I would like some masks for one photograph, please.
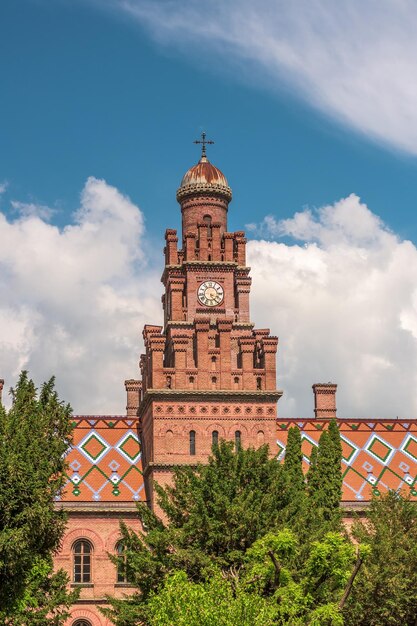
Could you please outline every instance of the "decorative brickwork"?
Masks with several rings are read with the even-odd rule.
[[[327,418],[329,419],[336,418],[336,395],[337,385],[330,383],[323,384],[313,384],[315,410],[314,408],[315,417],[320,418]]]
[[[165,267],[162,277],[165,293],[163,297],[164,327],[146,325],[143,332],[146,353],[141,357],[142,397],[138,412],[142,445],[145,488],[148,501],[155,508],[153,484],[155,480],[162,484],[168,484],[174,466],[207,461],[214,436],[234,441],[238,431],[243,446],[257,446],[260,441],[269,443],[272,455],[275,445],[276,403],[282,393],[276,389],[276,356],[278,341],[267,329],[256,330],[250,320],[249,299],[251,280],[246,262],[246,240],[243,231],[232,233],[227,232],[227,215],[231,192],[224,175],[203,156],[199,163],[186,173],[177,194],[182,213],[182,247],[178,249],[178,236],[174,229],[166,230]]]

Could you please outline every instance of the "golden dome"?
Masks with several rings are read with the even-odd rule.
[[[177,200],[180,201],[186,197],[198,194],[207,195],[216,195],[223,196],[229,203],[232,198],[232,192],[229,186],[226,178],[220,170],[210,163],[204,154],[198,163],[189,169],[183,177],[179,188],[177,191]]]

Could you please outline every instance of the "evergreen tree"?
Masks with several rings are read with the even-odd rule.
[[[65,514],[54,507],[54,498],[61,492],[64,482],[65,455],[71,442],[71,408],[60,402],[54,389],[54,379],[43,385],[39,397],[33,383],[24,371],[12,393],[13,403],[9,412],[0,404],[0,622],[7,624],[61,624],[65,619],[66,610],[73,600],[75,595],[66,593],[67,576],[61,571],[53,575],[52,555],[58,549],[65,526]]]
[[[355,539],[370,546],[370,555],[358,577],[358,584],[354,586],[345,610],[345,623],[357,626],[414,626],[417,622],[417,508],[415,503],[393,491],[374,499],[364,521],[358,521],[354,527],[353,532]]]
[[[247,549],[268,531],[276,528],[283,505],[284,480],[282,466],[275,458],[269,458],[268,446],[263,446],[257,450],[238,448],[236,452],[232,443],[220,441],[218,446],[214,446],[212,455],[206,465],[199,465],[197,469],[189,467],[179,467],[174,470],[172,486],[163,488],[156,486],[160,506],[168,522],[163,524],[143,502],[138,505],[139,516],[147,530],[146,534],[137,534],[122,524],[121,530],[130,572],[129,579],[139,590],[137,596],[127,602],[112,600],[113,611],[106,612],[117,624],[135,624],[142,617],[143,603],[162,585],[166,575],[178,569],[184,570],[196,582],[202,579],[203,573],[208,567],[215,566],[223,570],[241,566]]]
[[[313,458],[314,465],[308,478],[308,489],[311,502],[315,507],[319,519],[328,522],[340,523],[340,504],[342,492],[342,472],[341,468],[342,454],[342,450],[338,426],[336,420],[331,420],[328,429],[323,432],[320,438],[317,454],[317,459]]]
[[[295,493],[303,493],[305,490],[305,478],[303,473],[302,462],[303,457],[301,449],[301,434],[299,428],[295,427],[291,427],[288,432],[287,444],[284,462],[284,474]]]
[[[314,493],[316,492],[318,487],[317,482],[317,468],[318,450],[317,446],[313,445],[312,448],[310,458],[310,463],[308,471],[306,476],[307,486],[307,492],[309,497],[312,498]]]
[[[285,480],[284,503],[283,515],[284,519],[288,521],[292,520],[296,523],[297,517],[300,513],[305,503],[306,489],[306,482],[303,470],[302,463],[303,457],[301,447],[301,434],[299,428],[293,427],[288,430],[287,444],[286,449],[283,467],[283,475]]]
[[[285,464],[269,458],[268,448],[234,450],[233,444],[222,441],[215,447],[207,465],[175,468],[172,487],[157,487],[159,503],[167,521],[163,523],[144,503],[138,505],[139,514],[147,533],[138,534],[122,525],[121,530],[128,567],[128,579],[138,590],[132,597],[121,600],[110,598],[111,609],[102,611],[118,626],[132,626],[140,623],[157,626],[186,623],[187,614],[191,624],[212,624],[251,623],[235,617],[243,606],[255,606],[270,616],[270,604],[253,597],[253,604],[246,596],[253,593],[266,600],[273,596],[276,623],[284,626],[342,624],[341,610],[338,603],[352,567],[353,549],[341,533],[326,534],[329,526],[307,532],[316,514],[312,501],[300,505],[300,495],[306,491],[301,466],[301,443],[299,429],[291,429],[289,436]],[[240,598],[243,604],[231,604],[228,599],[223,606],[223,622],[216,607],[207,605],[212,590],[210,579],[218,573],[233,586],[233,594],[244,593]],[[266,570],[272,572],[272,583],[253,587],[249,581],[261,581]],[[222,584],[217,590],[227,598],[230,590]],[[119,557],[112,557],[114,562],[123,565]],[[322,480],[326,480],[322,467]],[[291,514],[297,509],[297,517]],[[188,598],[182,604],[181,597]]]

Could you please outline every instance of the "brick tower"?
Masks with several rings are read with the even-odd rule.
[[[227,232],[227,214],[232,192],[223,173],[207,160],[205,147],[206,142],[203,134],[201,160],[186,172],[177,193],[182,215],[182,236],[180,249],[176,230],[166,230],[165,263],[162,279],[165,289],[162,300],[164,312],[164,326],[146,325],[143,332],[146,353],[141,356],[142,389],[139,412],[143,467],[147,501],[154,508],[154,480],[163,485],[169,483],[174,466],[206,461],[215,440],[223,438],[245,447],[268,443],[272,452],[276,446],[277,399],[283,394],[276,389],[276,357],[278,338],[270,335],[269,329],[255,329],[249,315],[250,269],[246,264],[246,241],[244,232]]]

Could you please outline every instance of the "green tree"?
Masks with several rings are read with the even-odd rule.
[[[391,491],[385,495],[375,498],[372,502],[365,521],[358,521],[353,528],[353,534],[357,540],[370,547],[370,555],[358,577],[358,584],[354,586],[353,590],[345,609],[346,623],[358,626],[415,626],[417,622],[417,508],[415,503],[397,493]]]
[[[168,577],[159,593],[153,594],[148,601],[146,609],[146,623],[152,626],[216,626],[270,626],[274,624],[275,609],[272,603],[256,594],[245,592],[240,585],[235,585],[223,577],[218,570],[214,570],[206,580],[196,583],[189,580],[185,572],[177,571]]]
[[[316,624],[322,626],[343,626],[342,610],[363,560],[363,555],[357,556],[351,542],[341,534],[336,532],[327,532],[320,541],[314,541],[309,544],[307,558],[300,564],[299,554],[300,544],[293,532],[287,528],[275,533],[269,533],[253,544],[246,554],[247,566],[243,585],[272,600],[276,610],[275,623],[284,626],[300,626]]]
[[[60,402],[54,389],[54,378],[43,385],[39,396],[32,380],[23,371],[12,394],[13,404],[8,412],[0,404],[0,622],[8,625],[29,624],[55,625],[63,623],[67,609],[75,596],[66,592],[67,577],[62,571],[54,574],[52,566],[52,555],[59,547],[66,523],[64,513],[54,507],[54,498],[61,492],[64,482],[65,455],[71,442],[71,408]]]
[[[317,477],[317,468],[318,450],[317,446],[313,445],[311,452],[309,469],[308,469],[306,477],[307,485],[307,492],[309,497],[312,498],[314,493],[318,490]]]
[[[308,490],[311,503],[315,507],[316,518],[320,523],[325,522],[340,524],[340,504],[342,493],[342,472],[341,468],[342,454],[342,450],[339,429],[336,420],[331,420],[328,429],[322,432],[319,442],[317,453],[314,453],[312,469],[307,477],[308,483]]]
[[[293,549],[284,554],[278,550],[277,557],[287,559],[288,585],[282,580],[277,588],[241,587],[245,594],[252,593],[264,599],[274,595],[273,607],[278,617],[278,605],[283,612],[278,623],[295,626],[295,615],[302,625],[307,615],[312,624],[341,624],[341,612],[334,602],[350,570],[347,561],[336,585],[335,559],[326,570],[322,570],[322,578],[313,582],[311,566],[313,554],[320,555],[319,547],[330,543],[323,544],[327,529],[308,533],[305,529],[314,515],[310,506],[299,506],[300,493],[305,493],[305,483],[301,468],[301,443],[299,431],[291,430],[285,464],[269,457],[268,448],[235,450],[231,443],[222,442],[213,448],[213,453],[207,464],[197,468],[183,467],[175,469],[172,487],[157,488],[159,503],[167,521],[163,524],[144,503],[138,505],[139,515],[147,532],[137,534],[122,524],[121,531],[128,567],[128,579],[137,589],[137,593],[125,600],[110,599],[111,609],[104,612],[119,626],[152,623],[147,606],[159,606],[160,593],[167,603],[172,581],[185,586],[184,593],[207,598],[209,580],[206,572],[220,572],[236,589],[258,574],[251,570],[255,557],[254,546],[260,547],[265,536],[283,541],[286,535]],[[186,573],[186,578],[170,578],[179,571]],[[345,548],[350,543],[340,534],[336,533]],[[306,586],[308,581],[317,587],[313,594]],[[121,559],[112,556],[115,563],[123,564]],[[270,570],[273,564],[269,554],[267,559]],[[293,532],[285,528],[289,519]],[[292,602],[295,613],[291,614],[289,607]],[[347,553],[352,559],[352,550],[350,546]],[[179,605],[175,603],[175,610],[182,611]],[[298,507],[296,522],[293,514]],[[297,602],[305,607],[299,610]]]
[[[303,471],[302,463],[303,457],[301,447],[301,434],[299,428],[293,427],[289,429],[286,449],[283,468],[283,473],[285,481],[285,494],[284,499],[286,520],[288,520],[297,516],[300,512],[304,504],[306,493],[306,480]]]
[[[343,626],[342,601],[352,576],[355,558],[354,549],[347,539],[336,533],[328,533],[322,541],[311,544],[309,556],[301,570],[296,566],[297,540],[292,531],[285,529],[276,533],[269,533],[255,542],[246,553],[243,566],[223,571],[213,567],[207,570],[200,582],[194,582],[181,570],[168,575],[159,591],[151,595],[146,605],[144,622],[149,626],[234,626],[238,624],[244,626],[267,626],[275,624],[282,626]]]

